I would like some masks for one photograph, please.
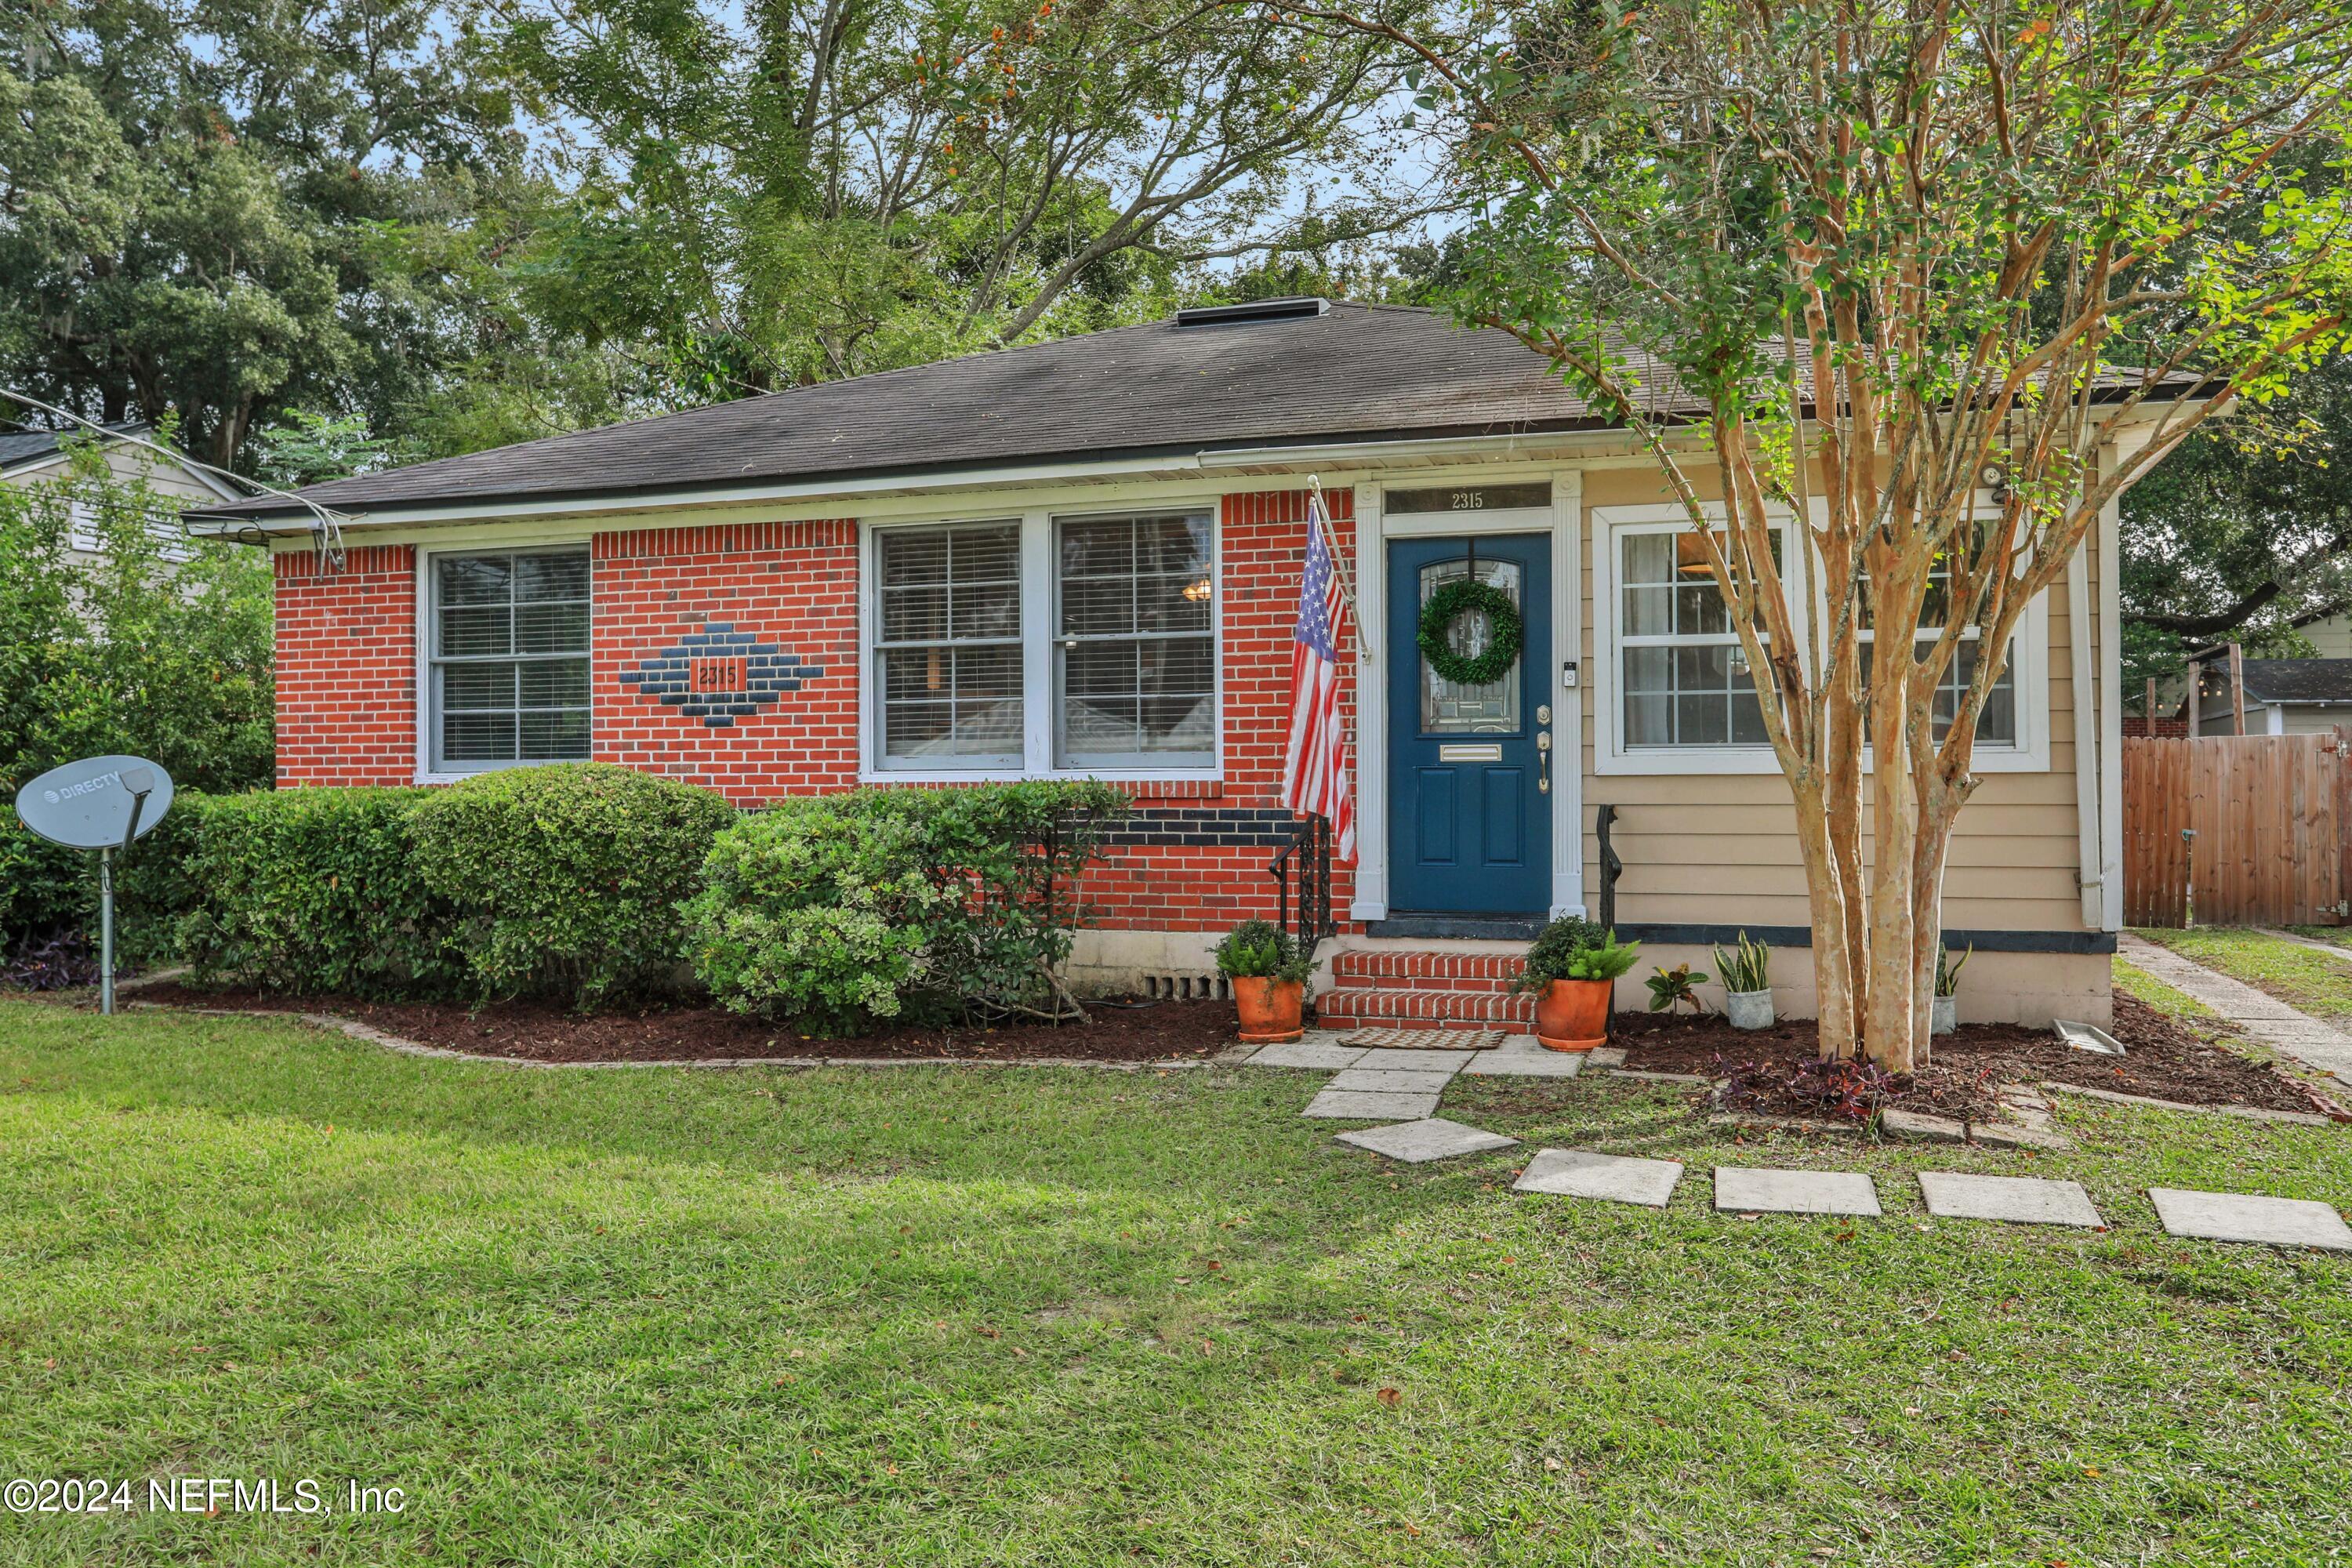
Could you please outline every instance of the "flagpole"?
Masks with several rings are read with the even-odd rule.
[[[1365,636],[1354,590],[1352,570],[1348,560],[1341,555],[1329,531],[1328,510],[1325,506],[1318,475],[1309,475],[1310,524],[1323,530],[1326,550],[1339,581],[1343,600],[1349,620],[1356,628],[1360,658],[1364,664],[1373,662],[1370,645]]]

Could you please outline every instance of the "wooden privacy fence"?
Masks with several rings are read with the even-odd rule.
[[[2352,817],[2352,776],[2345,730],[2329,734],[2123,739],[2125,920],[2131,925],[2179,928],[2192,918],[2200,924],[2345,924],[2352,881],[2345,875],[2346,822]]]

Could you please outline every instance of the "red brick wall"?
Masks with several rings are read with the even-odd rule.
[[[597,759],[688,780],[749,805],[782,795],[851,788],[858,772],[857,527],[849,521],[604,532],[593,537],[593,754]],[[1222,510],[1223,779],[1134,787],[1140,811],[1082,893],[1108,926],[1211,931],[1275,908],[1267,862],[1294,825],[1279,806],[1292,639],[1305,545],[1305,491],[1225,497]],[[278,556],[280,784],[407,783],[415,774],[415,552],[405,546],[355,550],[344,573],[318,575],[307,553]],[[793,685],[764,700],[704,692],[702,687],[746,674],[736,660]],[[1332,494],[1336,552],[1352,563],[1351,492]],[[1350,869],[1335,868],[1335,904],[1343,910],[1353,891]],[[1343,677],[1342,701],[1353,720],[1353,679]]]
[[[1222,784],[1206,798],[1172,798],[1197,786],[1138,786],[1148,825],[1155,816],[1197,837],[1228,826],[1208,814],[1253,813],[1251,824],[1214,837],[1255,841],[1124,846],[1113,849],[1106,865],[1087,877],[1083,895],[1110,928],[1215,931],[1251,915],[1273,915],[1276,890],[1265,868],[1275,850],[1267,840],[1291,825],[1280,813],[1280,793],[1287,726],[1292,641],[1306,543],[1305,490],[1227,495],[1222,508],[1222,561],[1224,763]],[[1333,552],[1353,567],[1352,490],[1344,489],[1326,495],[1335,526]],[[1353,726],[1352,626],[1342,639],[1341,703]],[[1334,906],[1343,912],[1353,895],[1352,867],[1334,867]]]
[[[857,528],[853,521],[830,521],[599,533],[593,540],[593,754],[597,759],[676,777],[721,792],[739,805],[849,787],[856,784],[859,680],[857,651]],[[698,672],[708,679],[731,679],[743,642],[692,642],[714,627],[732,628],[718,637],[750,636],[755,660],[796,657],[795,689],[775,693],[773,701],[724,704],[730,711],[693,712],[688,703],[666,704],[624,677],[638,674],[647,659],[717,659]]]
[[[279,784],[408,784],[415,773],[415,554],[408,545],[352,548],[341,571],[322,573],[310,551],[275,556],[277,774]]]

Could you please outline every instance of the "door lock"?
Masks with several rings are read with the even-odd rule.
[[[1552,746],[1552,738],[1549,730],[1539,731],[1536,739],[1539,767],[1538,793],[1549,794],[1549,763]]]

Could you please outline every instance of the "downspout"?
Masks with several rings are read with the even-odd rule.
[[[2087,538],[2068,563],[2067,575],[2076,811],[2078,826],[2078,879],[2082,922],[2085,930],[2103,930],[2105,905],[2101,821],[2101,795],[2091,638],[2092,609],[2087,558],[2092,545]],[[2104,517],[2100,542],[2104,545]]]
[[[2099,729],[2102,766],[2100,770],[2100,853],[2102,907],[2098,930],[2120,931],[2124,917],[2123,843],[2123,790],[2120,767],[2123,709],[2121,663],[2120,592],[2120,500],[2113,500],[2103,510],[2098,528],[2101,591],[2098,613],[2101,641]]]

